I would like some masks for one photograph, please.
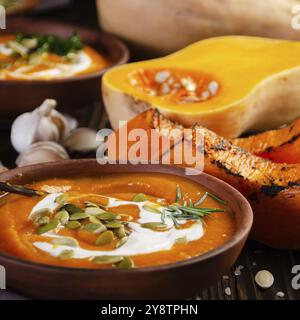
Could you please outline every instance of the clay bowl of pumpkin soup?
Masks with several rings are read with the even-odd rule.
[[[0,180],[29,187],[39,191],[41,195],[32,197],[13,194],[7,194],[1,198],[0,237],[0,264],[7,268],[7,286],[31,297],[67,299],[97,299],[186,298],[194,296],[200,290],[216,282],[235,262],[246,240],[252,224],[252,210],[244,197],[229,185],[207,174],[186,175],[184,168],[160,165],[100,165],[94,160],[84,159],[48,163],[19,168],[0,174]]]
[[[100,84],[102,74],[111,67],[128,62],[129,52],[125,44],[110,35],[81,27],[44,20],[32,20],[21,18],[13,18],[6,30],[1,31],[0,38],[0,115],[10,115],[32,110],[47,98],[52,98],[57,100],[60,107],[68,111],[88,105],[100,99],[101,95]]]

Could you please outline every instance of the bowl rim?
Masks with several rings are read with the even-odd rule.
[[[31,24],[40,24],[38,23],[50,24],[79,31],[80,32],[92,34],[96,37],[104,39],[111,42],[111,44],[115,49],[118,48],[122,54],[117,61],[106,67],[100,70],[84,74],[69,77],[65,78],[47,79],[36,79],[24,80],[20,79],[12,80],[0,80],[0,85],[14,85],[47,84],[52,84],[70,82],[75,82],[84,80],[93,79],[99,77],[111,68],[124,64],[129,62],[130,56],[130,52],[128,47],[125,42],[111,34],[104,31],[85,27],[76,25],[71,23],[60,22],[47,19],[38,19],[22,18],[16,17],[13,21],[18,21],[27,22]],[[92,45],[93,49],[100,53],[100,51]],[[9,32],[6,34],[10,34]]]
[[[248,237],[253,223],[253,211],[247,199],[236,189],[227,183],[213,176],[203,172],[199,174],[212,182],[220,185],[231,193],[233,193],[239,206],[243,212],[243,225],[235,231],[234,235],[224,244],[197,256],[176,262],[160,265],[141,267],[129,269],[105,268],[84,268],[60,266],[37,262],[17,257],[6,253],[0,252],[0,259],[4,257],[4,259],[22,266],[41,269],[45,271],[56,271],[74,273],[99,273],[99,272],[107,274],[130,273],[137,273],[156,272],[185,267],[211,259],[235,247],[239,242]],[[14,177],[22,175],[22,171],[29,172],[33,169],[40,170],[44,168],[56,166],[70,166],[80,164],[87,164],[97,162],[95,159],[68,159],[26,166],[13,169],[0,173],[0,181],[6,181]],[[168,168],[170,171],[170,166],[172,172],[162,172],[168,174],[186,177],[183,173],[185,168],[181,167],[161,164],[154,165],[144,164],[140,164],[136,167],[155,166],[161,168]],[[113,164],[119,166],[130,166],[134,167],[136,165],[128,164]],[[141,170],[137,170],[136,172],[141,172]],[[2,197],[5,197],[5,193]],[[9,176],[9,178],[4,177]]]

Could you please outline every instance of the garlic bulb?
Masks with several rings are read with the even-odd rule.
[[[69,116],[67,117],[55,110],[57,103],[54,99],[46,99],[38,108],[33,111],[22,114],[16,118],[12,126],[11,133],[11,142],[14,148],[21,154],[27,147],[36,142],[43,141],[50,141],[59,142],[64,140],[72,130],[76,128],[77,124],[76,120]]]
[[[95,130],[88,128],[78,128],[73,131],[70,134],[64,141],[63,144],[66,148],[72,151],[86,152],[93,151],[97,149],[100,143],[97,139],[96,140],[97,134]]]
[[[60,145],[54,142],[48,141],[44,141],[42,142],[38,142],[31,145],[22,153],[17,157],[16,163],[18,167],[45,162],[55,161],[64,159],[68,159],[69,157],[65,149]]]

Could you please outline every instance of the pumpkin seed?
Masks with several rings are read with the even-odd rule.
[[[34,222],[36,225],[41,226],[49,223],[50,222],[50,218],[48,216],[45,216],[37,218]]]
[[[39,218],[42,217],[46,216],[50,216],[51,212],[52,211],[48,208],[44,208],[33,212],[29,215],[29,219],[33,221],[34,221]]]
[[[187,244],[188,241],[186,236],[178,238],[174,241],[178,244]]]
[[[110,231],[105,231],[101,234],[100,234],[96,240],[95,244],[101,246],[101,245],[105,245],[111,243],[113,241],[114,237],[114,236],[113,232],[109,230]]]
[[[112,264],[121,262],[124,258],[125,257],[119,256],[96,256],[91,259],[92,262],[99,264]]]
[[[163,231],[167,230],[168,226],[166,224],[159,222],[150,222],[148,223],[143,223],[140,225],[144,228],[150,229],[154,231]]]
[[[112,221],[105,224],[105,226],[109,229],[118,229],[122,227],[122,224],[118,222],[114,221]]]
[[[104,212],[106,213],[98,214],[97,217],[98,218],[101,220],[105,220],[103,221],[107,220],[109,221],[110,220],[114,220],[122,218],[120,216],[120,215],[108,212]]]
[[[58,258],[62,260],[70,259],[73,258],[74,254],[74,251],[72,250],[64,250],[59,254]]]
[[[66,204],[62,206],[60,210],[63,209],[64,209],[70,214],[80,213],[85,212],[82,209],[77,206],[73,204]]]
[[[79,229],[77,228],[81,227],[81,223],[78,221],[71,221],[67,223],[66,226],[68,229]]]
[[[149,212],[155,213],[159,213],[160,215],[161,211],[153,205],[145,204],[143,207],[143,209]]]
[[[256,282],[261,288],[266,289],[270,288],[273,285],[274,281],[274,276],[269,271],[265,270],[262,270],[258,272],[257,273],[255,276],[255,280]]]
[[[99,219],[94,216],[89,216],[89,221],[92,223],[96,223],[97,224],[101,223]]]
[[[124,226],[122,226],[119,228],[114,230],[115,235],[119,238],[122,238],[126,236],[126,232]]]
[[[147,199],[146,195],[142,193],[139,193],[134,196],[132,201],[137,202],[143,202],[147,201]]]
[[[118,248],[122,246],[127,242],[128,238],[126,237],[121,238],[118,242],[117,241],[116,248]]]
[[[61,245],[73,247],[78,247],[79,245],[77,240],[71,237],[60,237],[58,238],[54,238],[52,241],[53,244],[57,245]]]
[[[79,213],[75,213],[70,216],[70,220],[72,221],[76,220],[80,220],[85,219],[89,217],[85,212],[77,212]]]
[[[105,226],[101,223],[87,223],[89,224],[85,224],[83,228],[85,230],[92,233],[99,234],[107,230]]]
[[[133,268],[134,266],[134,261],[129,257],[124,257],[120,262],[116,263],[116,267],[119,269],[126,269]]]
[[[51,221],[45,225],[44,225],[39,228],[38,227],[37,234],[42,234],[57,228],[59,224],[59,221],[57,220],[53,220]]]
[[[65,209],[61,209],[63,210],[58,211],[55,216],[55,219],[59,220],[63,225],[67,224],[69,220],[69,214]]]
[[[60,204],[63,205],[68,201],[68,195],[64,193],[64,194],[59,195],[61,196],[56,197],[55,202]]]
[[[95,203],[89,201],[85,201],[85,206],[88,207],[94,207],[98,208],[99,206]]]
[[[105,213],[105,210],[102,209],[98,207],[88,207],[85,209],[85,213],[89,215],[97,216],[99,214]]]

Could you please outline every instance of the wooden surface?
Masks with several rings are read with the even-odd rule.
[[[283,251],[271,249],[253,241],[248,242],[237,262],[228,275],[224,275],[217,284],[199,293],[198,297],[193,297],[193,299],[213,300],[219,299],[223,300],[240,299],[238,300],[256,299],[260,300],[265,299],[273,300],[276,299],[280,300],[285,299],[296,300],[300,300],[300,291],[293,290],[291,286],[292,275],[291,270],[294,265],[300,265],[300,251]],[[97,28],[97,18],[93,0],[77,1],[73,3],[72,7],[67,7],[34,15],[34,17],[39,18],[55,19],[55,20],[75,23],[79,25]],[[14,167],[14,162],[17,155],[10,144],[9,139],[11,122],[7,119],[0,119],[0,160],[6,165],[10,167]],[[274,284],[270,289],[264,290],[259,289],[255,283],[254,278],[256,272],[264,269],[269,270],[274,276],[275,280]],[[87,119],[87,114],[92,115],[91,111],[82,112],[79,116],[83,124],[95,127],[95,118],[99,119],[100,106],[93,106],[93,110],[97,115]],[[5,299],[25,299],[28,298],[8,290],[0,290],[0,300]],[[133,58],[136,59],[142,55],[138,52],[133,52]],[[284,292],[284,298],[277,296],[277,292]]]

